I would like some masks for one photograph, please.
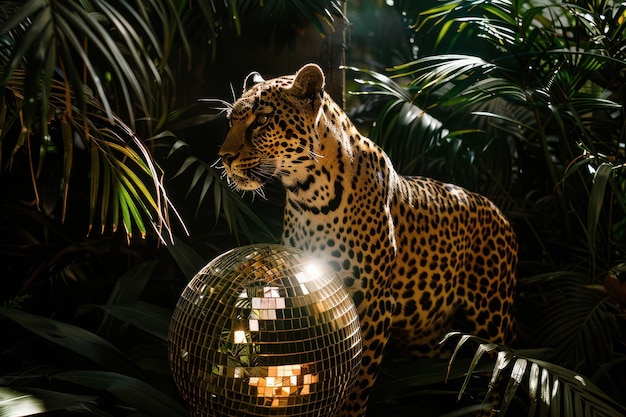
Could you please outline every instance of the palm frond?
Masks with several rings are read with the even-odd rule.
[[[459,111],[466,107],[472,109],[482,104],[489,105],[504,91],[520,100],[524,100],[523,93],[502,80],[487,78],[476,84],[474,91],[464,96],[447,91],[449,84],[445,79],[458,76],[458,72],[476,73],[475,68],[491,66],[479,58],[456,55],[448,59],[433,57],[426,59],[419,71],[424,78],[433,77],[428,83],[431,87],[415,88],[413,83],[403,87],[398,81],[409,74],[403,70],[413,71],[412,63],[397,68],[392,78],[374,71],[346,67],[362,77],[354,80],[364,87],[358,94],[382,103],[369,136],[386,150],[398,171],[406,175],[423,175],[427,170],[429,175],[458,183],[496,196],[509,189],[512,172],[506,162],[510,157],[507,142],[493,139],[493,135],[484,135],[498,123],[481,123],[477,121],[466,124],[452,120],[458,118]],[[449,106],[457,110],[450,116],[436,104],[427,104],[424,110],[417,105],[424,101],[423,94],[436,95],[439,88],[450,96]],[[498,100],[498,109],[504,108],[505,100]],[[490,192],[483,187],[488,184],[496,187]],[[485,93],[482,99],[476,92]],[[441,115],[445,119],[439,119],[433,115]],[[486,161],[496,162],[487,166]],[[522,123],[521,114],[518,126]],[[497,158],[489,157],[498,154]]]
[[[543,341],[544,346],[555,349],[555,360],[570,367],[576,368],[579,372],[591,374],[604,364],[619,356],[619,346],[614,342],[620,333],[618,319],[620,314],[614,301],[609,298],[603,286],[590,284],[586,273],[564,272],[560,274],[550,274],[538,278],[542,284],[546,295],[550,301],[543,311],[544,319],[537,326],[538,338]],[[528,288],[531,279],[522,280],[522,288]]]
[[[230,231],[238,240],[241,233],[250,241],[259,241],[259,234],[274,241],[277,239],[275,235],[264,219],[248,205],[245,200],[235,193],[222,178],[219,171],[196,156],[188,154],[188,146],[183,140],[178,140],[172,146],[168,158],[172,158],[176,155],[183,154],[184,158],[176,172],[171,179],[184,175],[191,175],[186,193],[188,197],[193,190],[200,190],[196,207],[196,216],[205,202],[212,198],[216,223],[221,216],[225,221]],[[208,193],[212,188],[213,194]]]
[[[84,125],[78,122],[73,125],[75,129],[92,149],[90,218],[94,219],[97,209],[100,208],[100,220],[103,230],[108,220],[114,230],[120,225],[118,213],[122,214],[121,222],[130,240],[134,224],[142,237],[148,233],[143,221],[144,217],[159,237],[165,230],[172,241],[170,212],[184,228],[183,222],[172,204],[163,183],[163,173],[154,160],[153,156],[145,145],[119,118],[116,122],[117,129],[88,124],[88,128],[84,130]],[[114,213],[111,220],[107,215],[107,208]]]
[[[26,146],[26,158],[30,166],[35,203],[39,205],[38,176],[50,152],[63,151],[63,191],[61,220],[65,219],[75,158],[86,148],[90,154],[89,230],[99,221],[103,230],[108,223],[114,231],[121,224],[130,238],[134,230],[143,237],[151,228],[160,236],[162,231],[170,228],[170,215],[178,216],[162,184],[162,174],[146,145],[148,141],[137,136],[140,129],[149,137],[163,122],[168,103],[160,98],[171,82],[165,66],[165,59],[149,9],[160,11],[162,25],[166,27],[170,18],[158,2],[143,2],[137,9],[125,1],[112,3],[99,0],[87,3],[65,1],[49,2],[32,0],[26,2],[2,22],[0,33],[12,41],[6,54],[6,64],[0,67],[1,85],[13,94],[14,102],[4,102],[0,143],[7,143],[13,126],[22,132],[12,144],[12,153],[4,163],[11,168],[18,152]],[[60,125],[62,143],[55,144],[48,131],[50,125]],[[138,115],[145,129],[138,128]]]
[[[402,87],[392,79],[375,71],[346,67],[346,69],[363,76],[363,78],[356,78],[355,82],[364,86],[365,91],[353,93],[372,96],[385,102],[384,106],[378,115],[370,135],[373,140],[383,147],[392,159],[397,170],[402,173],[409,175],[414,172],[415,166],[424,154],[450,135],[441,122],[412,103],[412,98],[408,90]]]
[[[499,388],[504,389],[502,401],[499,405],[499,413],[504,416],[518,390],[523,388],[530,401],[528,415],[577,415],[614,417],[622,415],[626,412],[626,408],[615,401],[599,388],[588,378],[578,373],[543,360],[521,355],[512,350],[492,344],[483,339],[473,336],[451,333],[446,336],[444,342],[452,338],[460,337],[449,365],[454,361],[458,352],[470,341],[478,344],[474,357],[467,370],[464,387],[470,379],[484,353],[493,351],[497,354],[486,398],[490,398],[491,391]],[[459,395],[463,394],[463,387]]]
[[[10,82],[16,70],[26,67],[25,103],[38,102],[38,106],[24,106],[26,125],[30,129],[39,106],[42,116],[47,113],[48,100],[47,94],[52,78],[60,77],[76,92],[82,92],[74,95],[78,111],[86,112],[84,92],[92,91],[97,100],[101,102],[109,123],[114,123],[114,113],[123,114],[127,119],[131,127],[135,127],[136,109],[149,116],[149,102],[153,100],[145,86],[158,85],[164,82],[161,70],[155,62],[164,62],[159,42],[153,37],[150,23],[137,13],[126,13],[129,6],[124,1],[114,4],[99,0],[88,3],[68,1],[49,2],[36,0],[29,0],[0,27],[0,35],[10,34],[15,39],[8,64],[0,73],[3,85]],[[110,100],[111,93],[118,97],[120,106]]]
[[[58,122],[61,126],[61,149],[63,153],[63,176],[62,221],[65,217],[72,180],[72,168],[75,158],[85,150],[90,154],[89,231],[98,221],[103,231],[108,223],[114,232],[120,224],[124,227],[130,240],[134,227],[144,238],[147,232],[144,218],[159,237],[163,231],[169,231],[171,226],[170,212],[183,224],[171,202],[162,182],[163,174],[143,141],[138,138],[134,131],[114,114],[112,126],[100,102],[89,97],[85,98],[86,107],[83,113],[72,105],[64,111],[68,92],[65,84],[59,80],[52,80],[49,101],[54,112],[47,123]],[[42,166],[49,152],[58,152],[57,146],[49,139],[44,138],[40,143],[41,150],[36,154],[27,151],[29,166]],[[13,152],[8,162],[10,168],[18,150],[25,146],[29,148],[36,146],[38,142],[25,124],[19,126],[22,133],[15,143]],[[7,86],[18,98],[20,94],[19,79],[15,76]],[[32,168],[31,177],[34,194],[38,196],[38,172]],[[13,123],[25,120],[22,111],[18,111],[19,119],[11,119]],[[0,141],[7,141],[7,137],[0,136]],[[22,74],[22,70],[16,70],[15,75]]]

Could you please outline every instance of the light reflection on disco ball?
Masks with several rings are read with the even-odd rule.
[[[356,378],[361,360],[361,336],[358,318],[353,301],[337,276],[328,266],[317,263],[298,250],[283,245],[259,244],[236,248],[214,259],[192,279],[182,293],[171,320],[169,332],[169,360],[176,384],[195,416],[332,416],[348,393]]]

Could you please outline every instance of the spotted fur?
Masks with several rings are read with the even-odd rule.
[[[464,313],[471,332],[495,342],[507,342],[513,337],[515,325],[512,308],[517,258],[517,242],[510,224],[488,199],[457,186],[422,177],[406,179],[396,173],[388,156],[375,144],[360,134],[343,111],[324,91],[324,76],[318,65],[310,64],[301,68],[296,74],[262,82],[248,89],[234,105],[230,117],[231,128],[219,152],[229,180],[240,190],[260,190],[269,178],[279,178],[286,190],[283,242],[325,259],[343,276],[359,312],[364,343],[363,363],[358,381],[342,410],[341,416],[364,416],[369,391],[375,380],[385,347],[389,342],[406,353],[421,357],[434,357],[440,354],[439,343],[458,311]]]

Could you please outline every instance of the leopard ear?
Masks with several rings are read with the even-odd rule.
[[[307,64],[300,69],[296,74],[291,88],[292,94],[301,99],[310,99],[314,111],[318,110],[321,103],[325,82],[325,78],[322,70],[317,64]]]
[[[246,77],[243,84],[243,89],[244,93],[246,91],[254,85],[265,81],[263,78],[260,73],[255,71],[249,74]]]

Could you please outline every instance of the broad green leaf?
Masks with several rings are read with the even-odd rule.
[[[117,166],[123,172],[118,172],[118,177],[123,185],[129,196],[139,203],[144,209],[144,213],[151,218],[151,212],[145,203],[148,203],[151,209],[157,209],[157,204],[151,192],[143,181],[125,164],[122,163]]]
[[[205,266],[207,262],[190,246],[180,239],[176,239],[175,242],[171,242],[166,246],[168,251],[180,269],[187,281],[192,279],[200,269]]]
[[[35,415],[40,415],[44,413],[51,413],[56,411],[71,410],[82,404],[96,404],[97,396],[77,395],[50,390],[27,387],[0,387],[0,417],[19,417]]]
[[[59,373],[54,375],[52,379],[79,385],[90,388],[105,391],[123,401],[127,406],[135,409],[149,416],[158,417],[167,417],[186,416],[188,413],[181,405],[165,394],[143,381],[136,378],[121,374],[112,372],[98,371],[69,371]]]
[[[168,340],[168,329],[172,313],[172,311],[155,305],[140,301],[135,301],[124,304],[83,306],[81,310],[92,308],[98,308],[108,313],[116,319],[129,324],[155,337],[165,344]]]
[[[109,305],[127,304],[138,300],[144,290],[147,283],[151,277],[158,263],[157,261],[148,261],[128,270],[118,278],[106,304]]]
[[[65,113],[61,118],[61,129],[63,144],[64,163],[63,196],[63,200],[62,221],[64,221],[66,213],[68,195],[71,177],[72,168],[74,160],[73,161],[74,148],[73,135],[70,124],[67,120]]]
[[[112,219],[112,224],[113,232],[115,232],[120,223],[119,224],[120,218],[119,220],[120,213],[123,209],[121,206],[120,192],[121,187],[116,177],[110,174],[112,181],[111,192],[110,197],[111,195]]]
[[[134,190],[130,190],[120,184],[119,191],[120,203],[122,210],[122,220],[129,240],[132,236],[133,230],[133,223],[141,234],[142,240],[146,235],[146,229],[139,210],[131,195]],[[122,177],[122,181],[125,182],[125,177]]]
[[[604,198],[607,184],[610,178],[612,169],[608,163],[602,163],[597,169],[594,176],[591,194],[589,198],[587,224],[587,240],[591,253],[595,255],[596,250],[597,228],[601,212],[604,205]]]
[[[214,180],[216,177],[207,173],[203,182],[203,183],[200,195],[198,199],[198,203],[196,207],[196,216],[198,216],[200,211],[201,205],[202,201],[203,202],[207,195],[208,191],[213,184],[214,184]]]
[[[100,185],[100,156],[96,145],[92,142],[90,145],[90,174],[89,178],[90,182],[89,203],[89,229],[87,234],[90,234],[95,222],[95,215],[98,204],[98,200]],[[103,200],[100,205],[100,210],[102,229],[102,233],[104,230],[104,223],[106,220],[106,207],[108,207],[108,192],[103,193]]]
[[[128,195],[128,193],[121,184],[118,184],[118,189],[117,191],[118,199],[121,215],[122,224],[127,237],[127,243],[129,243],[132,236],[132,218],[130,213],[129,204],[133,204]]]
[[[5,316],[34,334],[60,347],[73,352],[109,369],[132,375],[140,375],[141,371],[137,367],[125,354],[106,340],[97,335],[77,326],[44,317],[5,307],[0,307],[0,314]]]

